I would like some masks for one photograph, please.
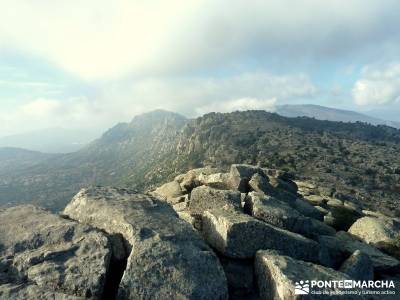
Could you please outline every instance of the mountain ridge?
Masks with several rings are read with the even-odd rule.
[[[178,174],[193,168],[209,165],[225,168],[233,162],[256,164],[295,172],[306,178],[316,178],[336,195],[343,194],[375,205],[373,199],[380,197],[383,209],[395,212],[397,203],[396,196],[400,190],[398,183],[400,171],[400,162],[397,154],[400,149],[400,130],[385,126],[374,126],[362,123],[351,123],[323,121],[303,117],[297,118],[287,118],[276,114],[263,111],[253,111],[226,113],[210,113],[195,119],[188,119],[178,114],[162,111],[158,111],[135,117],[130,123],[121,123],[110,129],[101,137],[77,152],[51,157],[38,164],[0,176],[0,202],[7,203],[31,202],[56,210],[60,209],[80,188],[91,185],[114,185],[143,191],[169,179]]]
[[[62,154],[76,152],[87,146],[93,141],[100,138],[102,134],[99,130],[88,130],[82,129],[76,130],[60,128],[50,128],[8,136],[0,137],[0,147],[12,147],[19,148],[46,153],[60,153]],[[291,104],[289,105],[277,105],[275,112],[282,116],[289,117],[307,117],[314,118],[318,120],[325,120],[343,122],[363,122],[375,125],[385,125],[400,129],[400,122],[390,121],[377,118],[364,114],[355,111],[338,109],[312,104],[301,104],[299,105]],[[154,116],[167,113],[179,115],[181,119],[191,120],[183,116],[166,110],[158,109],[138,116],[139,120],[147,117],[140,117],[150,113]],[[124,126],[128,129],[134,118],[129,122],[122,122],[117,124],[111,128],[123,128]],[[103,134],[108,131],[107,129]]]

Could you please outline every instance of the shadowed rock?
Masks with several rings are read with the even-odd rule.
[[[374,275],[372,262],[369,256],[359,250],[356,250],[342,265],[340,268],[340,271],[347,274],[351,277],[357,280],[373,280]]]
[[[326,203],[330,211],[328,215],[324,217],[324,222],[338,230],[342,230],[347,231],[352,225],[356,220],[362,217],[362,213],[354,206],[344,202],[338,199],[332,198]]]
[[[244,193],[248,192],[249,188],[248,184],[251,179],[253,175],[257,173],[265,177],[264,171],[260,168],[258,167],[245,164],[234,164],[232,165],[231,166],[229,176],[231,189],[238,190]]]
[[[340,264],[348,257],[356,251],[359,250],[368,255],[370,258],[375,271],[380,272],[386,272],[399,271],[400,263],[397,259],[386,254],[374,247],[363,242],[346,232],[340,231],[342,232],[337,232],[335,236],[322,236],[318,238],[321,245],[321,250],[323,253],[324,264],[328,265],[337,266],[338,262]]]
[[[270,194],[272,193],[273,187],[270,185],[268,177],[261,175],[258,173],[257,173],[252,176],[250,181],[249,182],[249,186],[251,190],[259,193]]]
[[[230,186],[229,179],[229,173],[215,173],[217,174],[204,175],[200,175],[199,178],[202,183],[207,186],[218,189],[229,189],[229,184]]]
[[[225,272],[230,290],[231,294],[236,291],[239,291],[243,293],[251,293],[254,288],[254,267],[253,260],[244,260],[232,259],[220,256],[220,260]]]
[[[297,185],[293,181],[289,180],[286,181],[276,177],[269,176],[269,181],[272,187],[276,189],[283,190],[293,194],[297,194],[298,189]]]
[[[297,198],[292,202],[288,202],[291,206],[302,214],[308,217],[316,219],[322,221],[324,220],[324,213],[310,204],[306,201],[302,199],[298,198]]]

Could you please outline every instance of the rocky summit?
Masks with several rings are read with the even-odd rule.
[[[294,180],[292,175],[284,171],[243,164],[233,164],[228,172],[212,167],[198,168],[177,176],[174,180],[142,194],[128,189],[98,186],[82,189],[58,215],[44,209],[28,205],[0,209],[0,299],[237,299],[304,299],[294,290],[298,281],[384,280],[393,281],[398,289],[400,273],[399,248],[400,220],[375,211],[367,210],[358,203],[327,196],[314,182]],[[321,299],[321,295],[309,294],[306,299]],[[336,298],[355,299],[348,295]]]

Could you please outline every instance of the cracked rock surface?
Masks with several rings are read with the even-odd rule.
[[[64,210],[64,214],[74,219],[101,229],[110,234],[120,233],[131,247],[131,252],[128,258],[127,265],[118,289],[118,298],[123,299],[227,299],[228,295],[226,277],[217,257],[191,225],[180,219],[171,206],[165,202],[150,196],[132,193],[121,189],[96,187],[96,188],[82,190]]]
[[[51,299],[51,295],[62,294],[90,298],[102,298],[106,274],[109,264],[111,253],[108,239],[105,234],[89,226],[80,224],[74,221],[64,219],[45,210],[29,205],[24,205],[0,210],[0,295],[0,299],[5,299],[9,296],[1,297],[1,295],[10,295],[11,298],[22,299],[28,294],[32,299],[36,298]]]

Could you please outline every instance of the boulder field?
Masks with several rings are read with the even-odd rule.
[[[92,187],[81,190],[59,215],[31,205],[0,209],[0,299],[216,299],[303,299],[294,291],[298,281],[377,280],[393,280],[398,288],[400,273],[400,221],[377,212],[362,210],[362,204],[333,198],[325,193],[312,182],[293,180],[294,176],[282,171],[241,164],[232,165],[228,173],[209,167],[191,170],[154,190],[141,194],[125,189],[110,187]],[[320,295],[309,294],[308,299],[320,299]]]

